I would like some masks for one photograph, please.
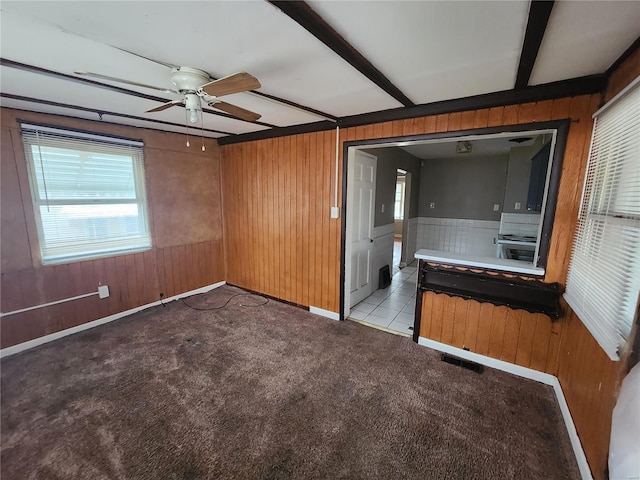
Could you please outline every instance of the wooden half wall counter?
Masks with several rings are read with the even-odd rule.
[[[187,149],[183,135],[3,108],[1,139],[2,154],[1,294],[3,313],[96,291],[99,284],[110,286],[110,296],[102,300],[94,296],[5,317],[0,320],[1,348],[7,347],[157,301],[161,292],[166,298],[224,280],[219,148],[214,139],[205,140],[206,152],[202,152],[199,147]],[[144,144],[145,179],[153,248],[148,251],[47,266],[40,265],[38,241],[24,154],[21,140],[19,120],[42,124],[143,140]]]

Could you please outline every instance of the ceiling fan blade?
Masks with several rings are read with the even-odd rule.
[[[161,111],[176,105],[182,104],[185,101],[181,100],[176,100],[169,102],[159,105],[159,106],[146,111],[145,113],[149,113]]]
[[[232,104],[220,101],[216,101],[214,102],[210,102],[209,105],[214,108],[221,110],[229,114],[244,120],[252,122],[257,121],[261,116],[260,114],[250,111]]]
[[[205,93],[211,96],[218,97],[260,88],[261,86],[260,82],[253,76],[245,72],[240,72],[208,83],[200,87]]]
[[[170,89],[158,87],[150,85],[109,76],[91,72],[78,71],[74,71],[75,74],[84,76],[89,77],[112,81],[150,89],[156,90],[167,93],[180,93]]]

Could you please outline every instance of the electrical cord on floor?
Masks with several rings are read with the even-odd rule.
[[[194,310],[199,311],[205,311],[216,310],[221,309],[227,306],[232,299],[241,296],[248,296],[262,298],[264,302],[257,304],[248,304],[243,305],[241,304],[238,306],[253,307],[257,307],[265,305],[269,302],[269,299],[262,297],[258,295],[246,293],[239,293],[233,295],[227,299],[225,303],[220,306],[214,307],[208,307],[204,308],[200,307],[195,307],[186,303],[185,299],[181,299],[182,303],[186,306]]]

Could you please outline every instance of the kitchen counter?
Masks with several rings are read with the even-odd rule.
[[[424,249],[416,251],[415,257],[416,259],[445,264],[480,268],[515,273],[539,276],[544,276],[545,272],[545,268],[535,267],[530,263],[517,260],[488,257],[466,255],[443,251]]]

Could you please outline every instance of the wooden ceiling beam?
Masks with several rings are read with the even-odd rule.
[[[380,71],[319,15],[304,1],[272,0],[266,0],[295,21],[361,73],[396,100],[406,107],[416,106],[413,102]]]
[[[530,7],[525,35],[518,68],[515,85],[515,89],[524,88],[528,86],[532,72],[554,4],[554,1],[544,0],[533,0]]]

